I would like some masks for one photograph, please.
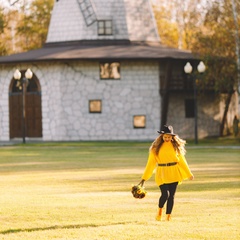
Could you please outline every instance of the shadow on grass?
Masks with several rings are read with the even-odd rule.
[[[178,191],[181,192],[203,192],[210,191],[208,192],[215,191],[221,191],[227,189],[227,190],[236,189],[236,191],[239,189],[240,185],[240,181],[227,181],[225,182],[221,182],[203,183],[199,183],[193,182],[189,184],[184,184],[184,183],[178,186]],[[158,191],[158,187],[154,185],[150,186],[146,186],[146,190],[150,192],[156,192]]]
[[[57,225],[48,227],[30,228],[20,229],[11,229],[5,230],[0,232],[0,234],[7,235],[5,234],[10,234],[24,232],[32,232],[41,231],[50,230],[67,229],[74,229],[83,228],[94,227],[92,228],[108,226],[113,225],[123,225],[131,223],[134,223],[132,222],[115,222],[117,223],[99,224],[100,225],[94,224],[85,224],[71,225],[67,225],[61,226]]]
[[[192,182],[194,183],[180,185],[179,188],[182,192],[195,191],[201,192],[208,191],[218,191],[226,189],[230,190],[231,189],[238,189],[240,185],[240,182],[236,180],[237,181],[228,181],[203,183],[198,183]]]

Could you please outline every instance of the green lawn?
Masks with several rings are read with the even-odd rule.
[[[168,240],[203,239],[230,240],[240,239],[239,225],[240,221],[240,151],[238,139],[201,141],[197,147],[190,142],[187,146],[187,153],[186,157],[195,177],[195,181],[186,181],[178,187],[173,214],[173,219],[170,223],[165,221],[159,222],[155,221],[155,217],[159,195],[159,190],[154,181],[154,176],[146,183],[147,197],[143,199],[133,199],[130,190],[132,185],[140,181],[147,159],[150,142],[84,142],[31,144],[0,147],[0,239],[39,240],[51,239],[104,240],[152,240],[157,239]],[[233,148],[227,145],[236,146]]]

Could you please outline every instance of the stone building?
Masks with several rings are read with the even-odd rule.
[[[192,84],[183,72],[184,64],[189,61],[195,66],[199,61],[189,52],[171,48],[161,45],[155,22],[151,5],[149,0],[57,0],[54,5],[46,43],[43,48],[0,58],[0,141],[22,137],[22,90],[18,88],[17,82],[13,77],[14,72],[17,67],[23,75],[28,68],[32,69],[33,77],[29,81],[26,96],[26,127],[25,131],[26,137],[35,138],[40,138],[44,141],[93,140],[153,140],[156,136],[156,131],[165,123],[173,125],[175,131],[183,138],[194,138],[193,91]],[[220,122],[221,108],[220,102],[210,91],[199,103],[199,137],[218,135]],[[234,111],[233,105],[230,111]]]

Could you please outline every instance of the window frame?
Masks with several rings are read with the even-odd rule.
[[[136,129],[145,129],[146,127],[146,115],[143,114],[139,115],[141,114],[137,115],[133,115],[133,128]],[[138,126],[135,121],[136,119],[135,118],[137,117],[143,117],[144,118],[143,121],[144,122],[143,126]]]
[[[100,80],[121,80],[121,63],[118,61],[103,61],[105,62],[101,61],[103,62],[99,62],[99,74]],[[116,64],[119,66],[116,66],[117,70],[116,74],[119,74],[119,77],[113,78],[115,77],[111,77],[112,67],[110,67],[114,64]],[[107,68],[108,72],[106,73],[110,76],[108,77],[102,77],[102,66],[104,70],[105,67],[104,66],[105,64],[109,64],[109,66]]]
[[[113,34],[113,21],[111,20],[98,20],[97,22],[97,26],[98,36],[112,36]],[[109,22],[110,24],[110,26],[106,26],[108,25]],[[103,24],[103,26],[100,26],[100,24]],[[102,30],[101,32],[99,31]],[[109,30],[109,34],[108,32]]]
[[[185,103],[184,101],[185,107],[185,118],[195,118],[195,108],[194,110],[195,106],[195,101],[192,97],[191,99],[185,99]]]
[[[94,114],[98,113],[102,113],[102,100],[100,99],[90,99],[89,102],[89,113],[93,113]],[[92,102],[96,102],[100,103],[100,109],[99,110],[95,110],[91,109],[91,103],[94,103]]]

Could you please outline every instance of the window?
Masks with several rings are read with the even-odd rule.
[[[185,102],[185,117],[188,118],[193,118],[195,117],[194,106],[194,99],[186,99]]]
[[[146,126],[146,116],[144,115],[137,115],[133,116],[133,124],[134,128],[145,128]]]
[[[89,112],[92,113],[101,113],[102,111],[102,101],[100,100],[89,100]]]
[[[100,78],[103,79],[120,79],[120,63],[118,62],[106,62],[104,63],[100,63]]]
[[[112,28],[112,20],[99,20],[98,23],[98,35],[111,35],[113,34],[112,31],[113,33]]]

